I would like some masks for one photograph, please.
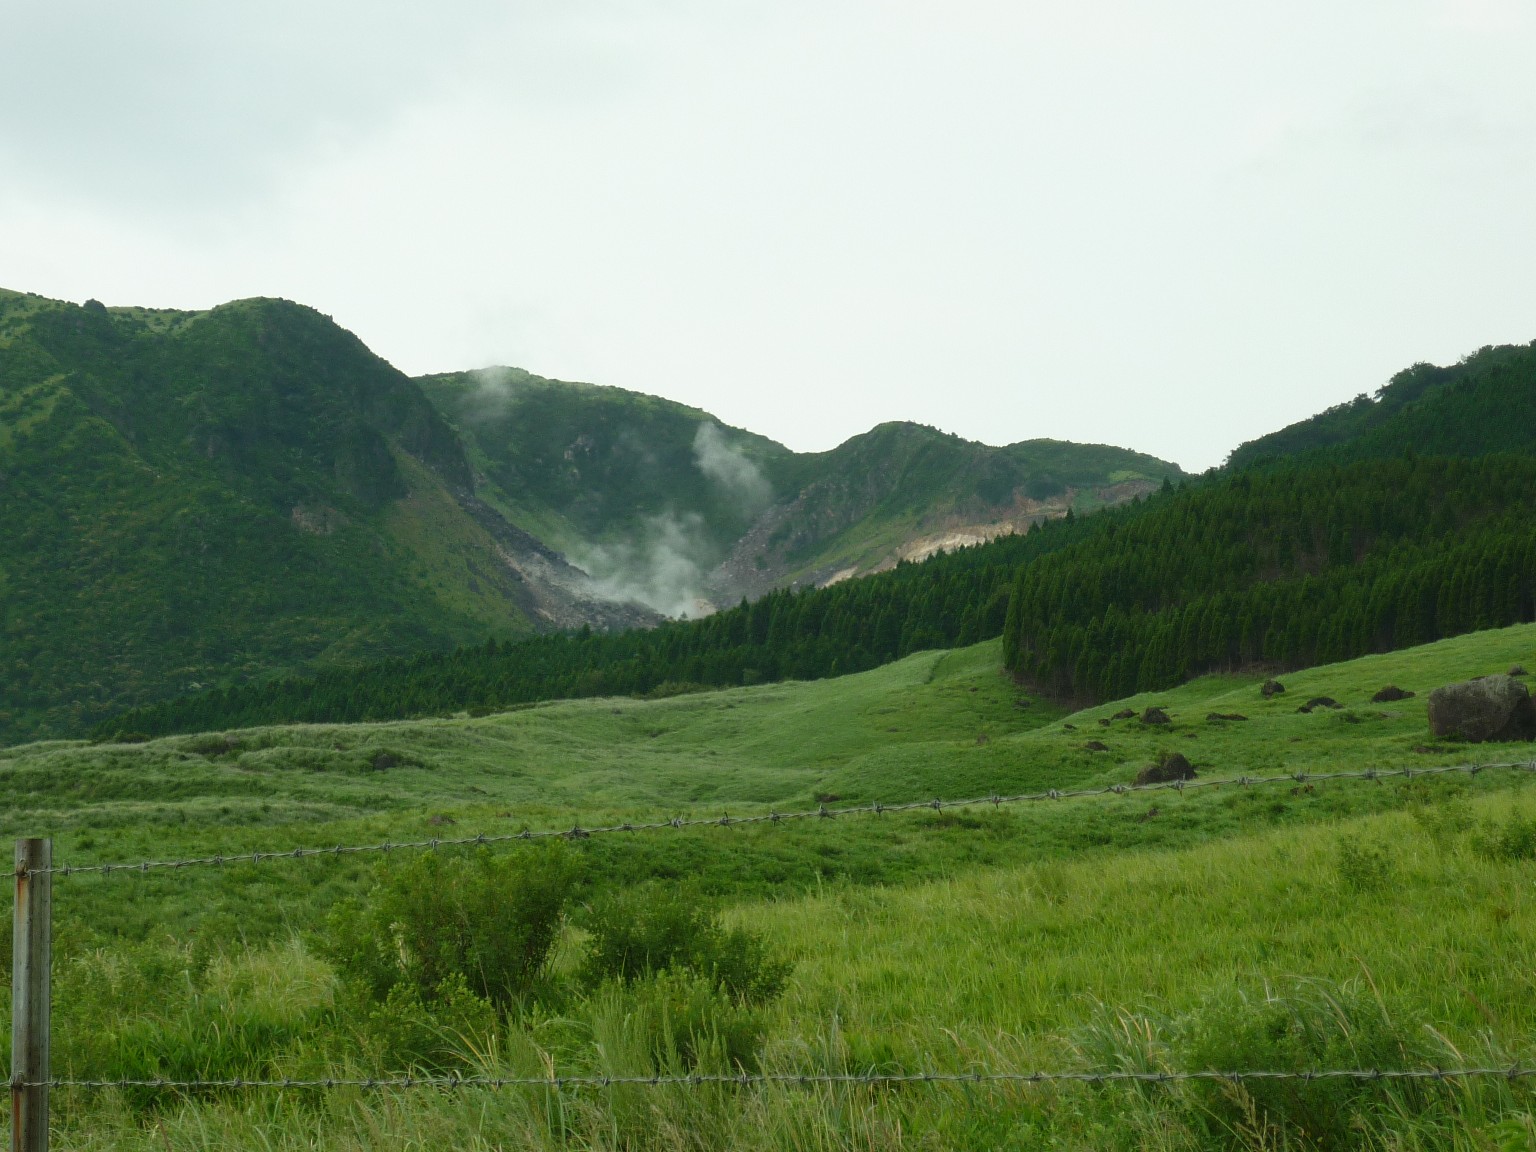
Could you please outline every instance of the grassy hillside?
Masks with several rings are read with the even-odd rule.
[[[0,743],[43,733],[80,731],[111,710],[200,686],[264,673],[447,646],[496,632],[528,631],[536,604],[518,575],[496,559],[500,541],[460,507],[452,492],[468,488],[471,474],[456,438],[415,385],[322,315],[280,300],[243,301],[200,314],[72,306],[32,296],[0,293],[0,580]]]
[[[480,493],[521,526],[569,553],[610,585],[670,613],[698,614],[701,602],[724,606],[792,583],[807,584],[874,571],[911,557],[1027,527],[1034,520],[1126,501],[1182,473],[1169,463],[1124,449],[1038,440],[997,449],[906,422],[886,423],[825,453],[797,454],[763,437],[722,425],[706,412],[621,389],[548,380],[513,368],[420,377],[423,390],[464,437],[482,482]]]
[[[1486,347],[1449,367],[1420,363],[1397,374],[1372,396],[1362,395],[1310,418],[1240,446],[1230,455],[1229,466],[1240,469],[1278,458],[1318,454],[1333,460],[1360,460],[1415,452],[1427,455],[1473,456],[1501,452],[1529,452],[1536,444],[1536,345]]]
[[[732,1032],[757,1067],[791,1070],[1411,1066],[1530,1062],[1533,1018],[1523,974],[1536,956],[1536,907],[1528,899],[1532,816],[1523,776],[1489,772],[1471,777],[1153,794],[1008,808],[589,838],[573,843],[588,895],[657,877],[729,903],[728,923],[751,926],[797,964],[784,997],[757,1008],[661,1008],[684,987],[661,980],[580,991],[581,915],[562,937],[542,1002],[458,1036],[458,1067],[524,1075],[589,1070],[615,1075],[719,1067],[725,1051],[697,1040],[690,1018]],[[663,700],[562,702],[477,719],[251,730],[116,747],[53,742],[0,753],[6,831],[52,833],[62,862],[491,831],[618,818],[978,793],[1127,780],[1159,751],[1180,750],[1207,776],[1460,763],[1473,751],[1428,739],[1422,699],[1438,683],[1536,660],[1536,626],[1520,626],[1296,674],[1281,697],[1262,699],[1255,678],[1217,677],[1069,716],[1020,699],[1000,669],[998,645],[924,654],[857,676]],[[217,1096],[150,1108],[148,1098],[57,1094],[61,1148],[523,1146],[546,1147],[1146,1147],[1514,1147],[1533,1107],[1527,1088],[1495,1080],[1469,1089],[1373,1085],[1107,1090],[1068,1087],[566,1092],[554,1113],[543,1094],[333,1093],[321,1099]],[[327,908],[367,883],[369,861],[345,858],[58,881],[60,1020],[54,1067],[67,1072],[276,1075],[392,1066],[371,1025],[336,1014],[345,1001],[320,948]],[[1110,719],[1119,708],[1157,703],[1174,718],[1166,729]],[[1392,706],[1367,702],[1387,682],[1420,694]],[[1296,701],[1325,693],[1346,707],[1298,714]]]

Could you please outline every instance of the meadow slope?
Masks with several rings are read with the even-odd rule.
[[[728,1037],[750,1032],[752,1066],[786,1071],[1493,1065],[1532,1061],[1536,817],[1523,774],[1492,771],[1470,776],[1139,794],[1001,808],[595,837],[570,845],[585,871],[585,898],[652,879],[685,884],[796,963],[784,996],[747,1014],[710,1016],[705,1042],[665,982],[567,992],[584,944],[578,916],[556,947],[548,996],[502,1021],[459,1032],[461,1068],[515,1074],[636,1074],[732,1066]],[[118,745],[53,742],[0,752],[0,793],[8,832],[52,834],[66,863],[591,824],[601,821],[1124,783],[1161,751],[1184,751],[1202,777],[1421,766],[1526,757],[1528,749],[1438,745],[1427,736],[1423,698],[1437,683],[1536,662],[1536,626],[1524,625],[1285,676],[1286,694],[1263,700],[1255,677],[1216,677],[1068,716],[1029,700],[999,670],[998,644],[919,655],[862,675],[646,701],[617,699],[549,704],[477,719],[263,729]],[[872,1089],[333,1094],[283,1098],[237,1093],[168,1101],[59,1093],[59,1147],[416,1148],[1528,1147],[1532,1101],[1525,1087],[1496,1080],[1466,1089],[1375,1085]],[[388,1053],[343,1043],[336,976],[316,947],[328,907],[368,884],[373,862],[350,858],[59,880],[59,1073],[284,1075],[390,1067]],[[1174,719],[1166,728],[1106,719],[1154,703]],[[1419,694],[1394,705],[1368,703],[1389,682]],[[1299,714],[1298,704],[1323,694],[1345,706]]]

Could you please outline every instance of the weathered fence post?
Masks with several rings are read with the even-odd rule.
[[[48,1088],[46,1082],[50,1077],[49,1059],[51,934],[51,839],[34,838],[17,840],[15,851],[15,894],[13,940],[11,1100],[12,1122],[11,1152],[47,1152],[49,1140]]]

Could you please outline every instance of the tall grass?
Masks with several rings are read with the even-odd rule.
[[[1239,838],[1176,851],[1131,851],[1109,859],[986,870],[908,889],[832,888],[797,899],[739,905],[729,915],[798,960],[788,992],[776,1005],[756,1011],[755,1065],[770,1071],[1129,1069],[1501,1066],[1536,1060],[1536,1007],[1529,974],[1536,969],[1536,879],[1529,858],[1499,848],[1532,814],[1517,796],[1462,800],[1449,832],[1435,808]],[[1526,1148],[1534,1099],[1526,1083],[1494,1079],[1461,1084],[1352,1083],[1140,1086],[682,1087],[438,1092],[227,1093],[209,1100],[59,1093],[59,1148],[485,1149],[1252,1148]],[[464,1069],[506,1076],[733,1071],[744,1059],[722,1006],[681,976],[617,985],[525,1007],[486,1031],[456,1040]],[[182,1022],[200,1004],[206,1067],[249,1067],[270,1076],[324,1067],[359,1073],[363,1050],[335,1042],[328,973],[300,942],[211,961],[200,977],[183,949],[183,987],[135,1012],[122,996],[134,981],[119,974],[97,1013],[70,1018],[70,1030],[100,1027],[110,1007],[120,1036],[195,1033]],[[72,1071],[120,1075],[148,1066],[131,1046],[111,1051],[79,1046],[71,1031],[60,1048]],[[1372,855],[1389,880],[1360,884],[1346,846]],[[108,974],[152,959],[104,955],[79,961]],[[553,978],[575,971],[581,941],[568,932]],[[72,985],[87,1000],[106,975]]]

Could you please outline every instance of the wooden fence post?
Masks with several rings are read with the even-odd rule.
[[[34,838],[17,840],[15,850],[15,895],[13,939],[11,1102],[12,1122],[11,1152],[47,1152],[49,1141],[49,1118],[48,1107],[51,940],[51,858],[51,839]]]

